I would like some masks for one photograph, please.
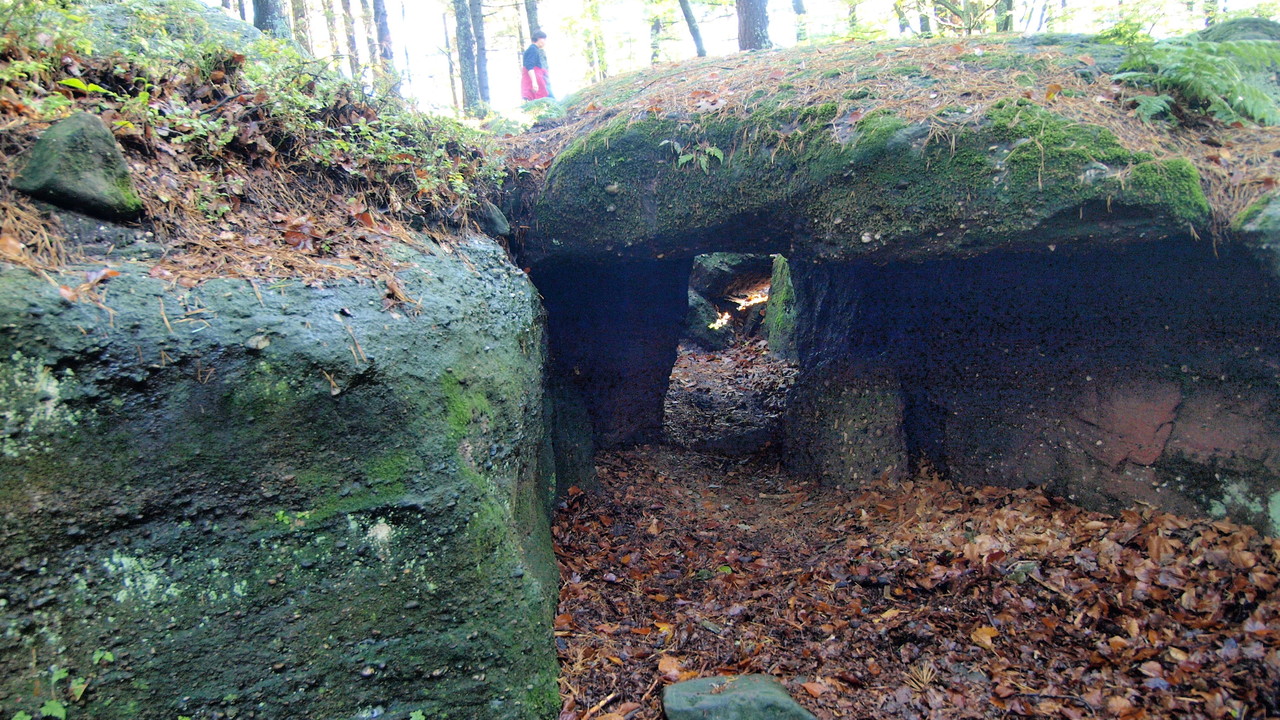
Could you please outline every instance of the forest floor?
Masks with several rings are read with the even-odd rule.
[[[555,519],[554,532],[563,580],[555,629],[562,666],[563,720],[656,720],[662,717],[661,692],[670,683],[702,676],[767,672],[818,718],[1280,718],[1280,542],[1234,524],[1180,518],[1149,507],[1136,507],[1116,517],[1089,512],[1034,489],[970,488],[923,472],[912,480],[841,491],[796,480],[780,467],[772,447],[744,456],[698,450],[697,429],[729,437],[744,426],[757,441],[769,435],[751,432],[776,420],[790,368],[769,359],[758,345],[715,354],[682,352],[668,400],[670,444],[602,453],[596,458],[602,487],[597,493],[572,491]],[[755,425],[740,420],[752,412],[765,419]]]

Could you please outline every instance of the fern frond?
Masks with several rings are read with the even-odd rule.
[[[1171,114],[1174,103],[1174,98],[1163,94],[1155,96],[1139,96],[1134,99],[1136,103],[1135,112],[1144,122],[1152,123],[1157,116]]]
[[[1181,38],[1155,43],[1135,45],[1121,66],[1122,71],[1113,78],[1137,86],[1150,87],[1173,96],[1192,107],[1202,108],[1223,122],[1233,122],[1247,119],[1262,124],[1280,124],[1280,108],[1275,97],[1265,91],[1249,73],[1266,72],[1280,65],[1280,43],[1257,40],[1213,42]],[[1148,120],[1169,108],[1157,110],[1154,100],[1139,101],[1139,114]]]

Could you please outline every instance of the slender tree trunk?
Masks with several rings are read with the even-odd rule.
[[[248,15],[247,8],[245,0],[237,0],[238,9],[241,20],[247,22],[248,20]]]
[[[523,0],[530,30],[531,33],[539,29],[538,11],[537,0]]]
[[[450,34],[449,30],[448,13],[442,15],[442,21],[444,28],[445,50],[445,55],[449,69],[449,79],[452,103],[457,110],[461,112],[463,108],[459,98],[457,83],[457,68],[455,64],[453,52],[450,42]]]
[[[848,31],[851,35],[855,33],[859,30],[859,22],[857,10],[860,0],[845,0],[848,9],[847,18],[847,23]]]
[[[487,40],[484,27],[483,0],[469,0],[472,28],[475,43],[477,83],[481,101],[485,103],[490,103],[489,80],[487,65]]]
[[[657,65],[660,61],[660,42],[663,25],[660,18],[653,17],[650,26],[650,61],[651,65]]]
[[[693,12],[691,5],[690,0],[679,0],[679,2],[685,21],[695,45],[696,52],[698,57],[705,57],[707,53],[700,31],[696,17]]]
[[[367,64],[377,72],[381,71],[380,63],[381,55],[376,36],[376,32],[369,0],[359,0],[361,11],[361,22],[364,32],[367,49]]]
[[[232,0],[221,0],[221,5],[224,10],[230,11],[233,9]],[[1190,0],[1189,4],[1193,4],[1194,0]]]
[[[475,39],[473,33],[469,0],[452,0],[456,28],[455,37],[457,48],[460,83],[462,92],[463,110],[465,114],[475,117],[481,116],[481,100],[476,69]]]
[[[1013,28],[1014,9],[1013,0],[1000,0],[996,6],[996,28],[997,32],[1010,32]]]
[[[910,25],[904,5],[905,0],[894,0],[893,9],[897,18],[899,30],[900,34],[907,34],[910,29]]]
[[[385,0],[373,0],[374,21],[376,25],[379,52],[384,66],[389,70],[394,68],[394,49],[390,30],[388,14]]]
[[[348,62],[352,78],[357,80],[360,76],[360,62],[358,40],[350,0],[340,0],[342,9],[343,23],[347,40]]]
[[[289,25],[288,17],[284,11],[281,0],[253,0],[254,16],[254,26],[265,33],[280,39],[292,39],[292,32]]]
[[[740,50],[749,50],[766,49],[771,47],[768,31],[767,0],[735,0],[738,20],[738,42]]]
[[[599,0],[585,0],[584,5],[584,24],[586,28],[585,39],[585,48],[593,82],[600,82],[608,77],[607,57],[601,19],[599,9]]]
[[[312,41],[307,0],[291,0],[294,32],[295,40],[305,48],[311,54],[315,55],[315,49]]]
[[[329,46],[329,55],[334,56],[340,54],[340,49],[339,37],[337,29],[337,19],[333,7],[332,0],[323,0],[324,4],[324,15],[328,34]]]
[[[803,0],[792,0],[793,8],[796,18],[796,39],[797,43],[804,43],[808,38],[806,15],[806,10]]]

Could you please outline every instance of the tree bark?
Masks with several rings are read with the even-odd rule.
[[[796,16],[796,39],[797,43],[804,43],[808,38],[806,18],[806,10],[803,0],[792,0],[793,9]]]
[[[452,0],[455,19],[455,37],[457,49],[460,81],[464,113],[477,118],[482,115],[480,94],[476,68],[475,38],[473,32],[469,0]]]
[[[602,81],[608,77],[607,59],[602,24],[599,9],[599,0],[586,0],[584,4],[585,48],[589,67],[591,68],[591,76],[592,82]]]
[[[367,49],[367,64],[373,68],[376,72],[380,72],[380,61],[381,55],[376,37],[376,33],[373,20],[373,16],[369,0],[359,0],[361,11],[361,22],[364,32]]]
[[[344,30],[347,38],[348,56],[348,62],[352,78],[356,79],[360,77],[360,62],[358,42],[350,0],[340,0],[342,9]]]
[[[900,34],[907,34],[910,28],[910,24],[906,14],[904,4],[905,0],[894,0],[893,9],[897,18],[899,30]]]
[[[459,98],[457,84],[457,77],[458,73],[450,43],[450,36],[448,18],[448,13],[442,14],[442,23],[444,27],[445,55],[448,64],[449,72],[449,79],[452,103],[455,108],[462,112],[462,105]]]
[[[487,65],[487,40],[484,27],[483,0],[469,0],[472,28],[475,43],[477,83],[481,101],[485,103],[490,103],[489,80]]]
[[[237,0],[238,9],[241,20],[247,22],[248,20],[248,16],[246,4],[245,0]]]
[[[329,55],[336,55],[340,54],[340,47],[336,15],[333,7],[332,0],[323,0],[324,4],[324,14],[326,26],[328,32],[329,48]]]
[[[847,27],[850,34],[856,33],[859,29],[859,22],[857,8],[860,0],[845,0],[848,9],[847,18]]]
[[[749,50],[766,49],[771,47],[768,30],[767,0],[735,0],[738,20],[738,42],[740,50]]]
[[[293,21],[294,39],[300,44],[311,54],[315,55],[315,49],[312,42],[308,8],[306,0],[291,0]]]
[[[996,28],[997,32],[1008,32],[1012,31],[1013,27],[1014,7],[1013,0],[999,0],[996,6]]]
[[[705,46],[703,42],[699,27],[691,6],[690,0],[679,0],[679,4],[683,13],[685,21],[695,45],[696,51],[698,57],[706,57],[707,53]]]
[[[233,9],[232,0],[221,0],[221,4],[222,8],[229,11]]]
[[[383,64],[388,69],[394,68],[394,50],[389,23],[386,0],[373,0],[374,21],[376,25],[379,52]]]
[[[292,39],[293,37],[288,18],[283,9],[281,0],[253,0],[254,16],[254,26],[265,33],[279,39]]]
[[[660,42],[663,25],[662,20],[657,17],[653,17],[650,26],[650,48],[651,54],[650,61],[651,65],[655,65],[659,64],[660,58]]]
[[[540,29],[538,14],[537,0],[524,0],[524,5],[531,33]]]

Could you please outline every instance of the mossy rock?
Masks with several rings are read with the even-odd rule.
[[[831,104],[787,110],[763,105],[747,118],[706,116],[686,122],[669,117],[617,118],[572,141],[551,165],[537,206],[535,228],[527,248],[534,261],[559,257],[654,258],[692,256],[709,251],[770,252],[839,260],[867,257],[882,261],[977,254],[995,248],[1076,241],[1097,243],[1183,234],[1207,221],[1209,208],[1193,166],[1183,159],[1161,160],[1126,149],[1104,128],[1072,122],[1028,100],[1012,98],[993,104],[985,114],[953,127],[949,143],[936,140],[928,125],[910,123],[887,112],[875,112],[853,121]]]
[[[98,116],[87,113],[78,113],[56,123],[44,132],[23,158],[23,168],[13,182],[14,188],[65,209],[110,220],[130,220],[141,214],[143,205],[134,188],[128,167],[112,133]]]
[[[775,255],[773,261],[770,294],[765,313],[765,328],[768,345],[771,354],[784,360],[795,361],[797,357],[795,338],[795,329],[797,318],[795,291],[788,262],[782,255]]]
[[[190,61],[190,47],[203,46],[251,55],[254,43],[263,38],[263,34],[251,24],[230,17],[220,9],[192,0],[127,0],[123,2],[79,2],[74,12],[85,19],[84,33],[96,54],[140,54],[146,57]]]
[[[1219,22],[1197,33],[1199,39],[1214,42],[1249,40],[1261,40],[1280,41],[1280,24],[1270,19],[1258,17],[1240,17]]]
[[[69,304],[51,284],[22,269],[0,266],[0,614],[0,708],[38,716],[31,661],[93,679],[75,717],[167,719],[231,714],[336,719],[374,716],[532,720],[554,717],[558,708],[557,667],[550,632],[557,582],[547,514],[553,481],[542,468],[544,339],[538,293],[492,241],[461,238],[453,253],[395,249],[408,266],[398,277],[415,304],[386,313],[382,288],[348,281],[318,290],[292,281],[256,288],[241,280],[210,280],[197,289],[170,291],[140,263],[120,263],[106,290],[110,313],[86,302]]]

